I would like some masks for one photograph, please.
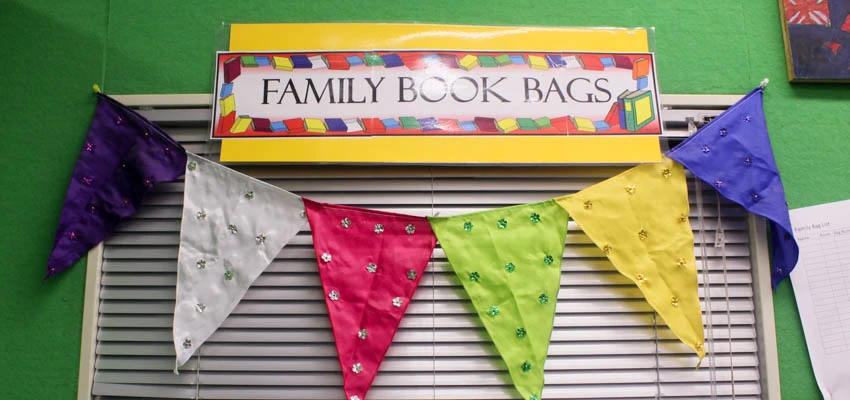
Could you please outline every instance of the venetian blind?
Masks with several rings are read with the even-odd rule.
[[[175,376],[171,332],[183,187],[180,182],[163,185],[148,197],[137,215],[122,223],[116,234],[104,244],[98,296],[94,368],[91,396],[97,399],[152,398],[249,399],[343,399],[342,379],[308,230],[301,232],[284,248],[222,326]],[[570,221],[562,262],[561,286],[545,374],[544,399],[762,399],[763,394],[756,301],[748,216],[743,210],[718,196],[709,186],[689,180],[691,209],[690,222],[694,230],[708,355],[697,371],[695,355],[675,338],[629,280],[619,274],[575,223]],[[547,199],[580,190],[620,172],[627,167],[508,167],[268,165],[235,168],[279,187],[316,200],[418,215],[451,215]],[[371,400],[436,399],[517,399],[507,372],[439,245],[368,395]],[[167,130],[190,151],[217,160],[218,145],[208,143],[209,106],[178,101],[164,107],[142,107],[142,112]],[[664,110],[668,131],[682,131],[691,123],[682,111]],[[715,247],[718,229],[724,233],[724,246]],[[135,104],[147,102],[140,95]]]

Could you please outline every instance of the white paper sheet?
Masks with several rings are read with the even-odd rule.
[[[825,400],[835,400],[850,399],[850,200],[790,210],[790,214],[795,236],[800,246],[800,257],[797,265],[790,275],[816,379]]]

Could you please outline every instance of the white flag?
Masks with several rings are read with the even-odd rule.
[[[303,202],[299,196],[193,154],[189,153],[185,181],[184,201],[179,252],[173,334],[176,356],[175,373],[219,327],[236,306],[254,281],[267,267],[284,246],[302,229],[307,226]]]

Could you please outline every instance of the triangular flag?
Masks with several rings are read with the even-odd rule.
[[[678,338],[693,349],[702,360],[705,354],[693,235],[689,222],[689,204],[686,180],[682,166],[663,156],[662,162],[640,165],[577,193],[556,199],[596,245],[600,247],[619,272],[634,282],[642,292],[648,302],[664,320]]]
[[[426,218],[346,206],[321,203],[304,198],[319,270],[344,380],[344,391],[347,400],[364,400],[426,268],[436,244],[436,239]]]
[[[299,196],[193,154],[189,154],[186,170],[183,211],[178,259],[176,299],[174,316],[173,337],[176,354],[176,368],[184,364],[215,331],[233,310],[255,280],[267,267],[281,250],[298,232],[307,226],[303,203]]]
[[[78,158],[65,198],[51,253],[47,262],[47,279],[67,269],[92,248],[110,236],[121,219],[134,215],[145,194],[159,183],[173,181],[183,174],[186,161],[186,151],[160,128],[139,114],[104,94],[97,93],[98,101],[86,140]]]
[[[682,164],[697,177],[711,185],[724,197],[739,204],[751,213],[765,217],[769,221],[772,256],[773,260],[772,283],[774,287],[790,274],[798,259],[799,249],[793,234],[784,190],[769,139],[763,108],[763,87],[758,87],[720,115],[701,128],[696,133],[668,152],[667,156]]]
[[[544,365],[548,351],[560,285],[561,263],[565,241],[568,219],[567,213],[552,200],[541,202],[448,217],[433,217],[429,219],[448,260],[462,283],[487,332],[506,364],[513,382],[523,399],[539,400],[544,386]]]

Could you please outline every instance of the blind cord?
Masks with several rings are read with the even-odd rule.
[[[720,241],[720,247],[722,264],[727,318],[728,339],[729,349],[730,374],[732,400],[736,399],[733,354],[733,342],[731,308],[731,304],[729,291],[728,274],[726,249],[725,232]],[[723,229],[721,202],[719,194],[716,190],[715,192],[717,207],[718,229]]]
[[[220,150],[216,151],[215,147],[217,140],[213,140],[209,134],[205,135],[204,148],[204,152],[203,156],[207,158],[216,162],[221,163],[221,154]]]
[[[436,400],[436,348],[436,272],[433,254],[429,263],[431,268],[432,309],[432,387],[433,399]],[[429,168],[431,191],[431,216],[435,216],[435,180],[433,167]]]
[[[200,382],[201,360],[201,347],[199,347],[197,353],[197,366],[196,370],[195,389],[195,400],[199,400],[200,398]]]
[[[656,399],[660,399],[661,393],[660,372],[659,341],[657,319],[657,313],[653,311],[653,325],[655,348],[656,386],[657,390]]]
[[[716,376],[716,369],[714,353],[713,324],[708,258],[707,254],[702,189],[701,181],[695,177],[694,182],[698,215],[698,221],[700,236],[700,244],[703,285],[704,301],[706,313],[706,326],[707,336],[705,346],[708,352],[711,399],[717,399]]]

